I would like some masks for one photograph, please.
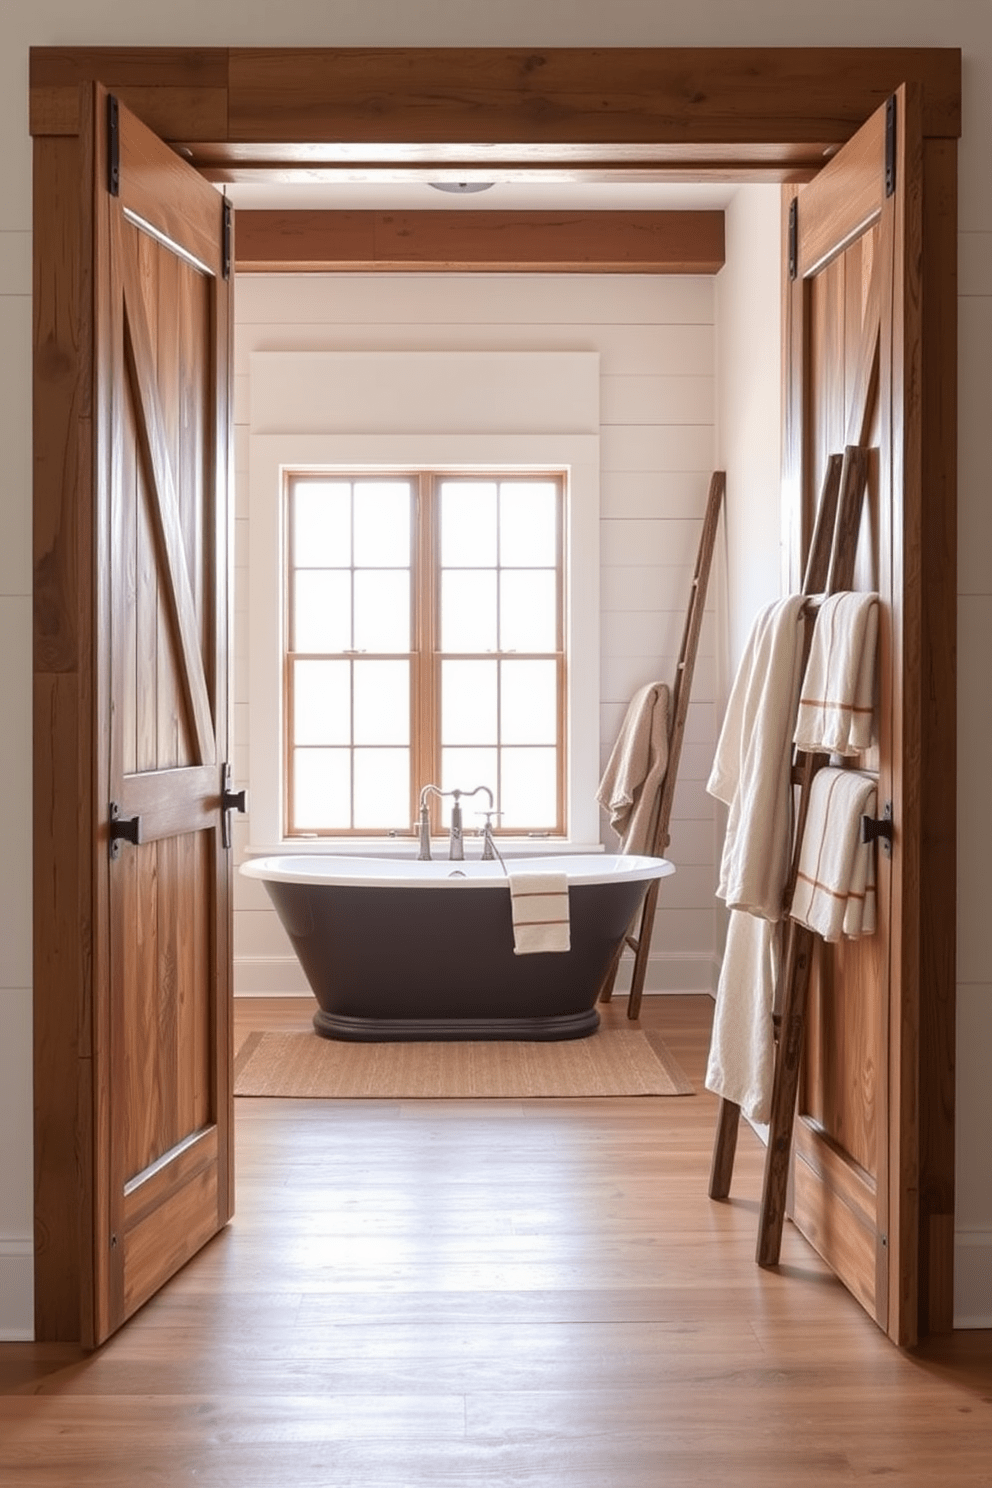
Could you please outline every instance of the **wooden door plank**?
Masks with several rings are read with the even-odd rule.
[[[120,140],[120,203],[126,217],[162,239],[176,256],[201,265],[204,271],[216,278],[222,276],[223,228],[223,199],[218,191],[190,171],[185,161],[146,128],[127,128],[128,111],[122,108]]]
[[[921,941],[929,866],[923,858],[924,792],[934,790],[922,774],[923,738],[929,731],[948,744],[954,737],[954,722],[929,722],[931,678],[924,672],[924,582],[932,570],[934,555],[925,551],[922,398],[922,147],[917,100],[911,90],[902,89],[897,104],[897,139],[907,168],[899,172],[891,204],[896,223],[891,322],[894,327],[890,401],[894,414],[888,434],[892,483],[903,499],[892,507],[891,552],[893,591],[903,600],[891,615],[894,682],[892,705],[893,760],[892,797],[900,870],[893,873],[892,996],[888,1012],[891,1033],[888,1078],[892,1112],[901,1113],[891,1124],[888,1179],[890,1192],[889,1261],[892,1271],[890,1334],[907,1347],[916,1341],[919,1325],[920,1206],[919,1202]],[[953,771],[954,749],[938,766]],[[953,884],[954,864],[941,859]]]
[[[885,118],[883,110],[878,110],[845,147],[842,158],[828,163],[816,178],[817,211],[813,214],[804,212],[802,195],[799,207],[799,274],[804,279],[818,273],[879,218],[884,200],[884,180],[879,171],[879,162],[885,158]]]
[[[127,1232],[124,1273],[124,1306],[126,1315],[130,1315],[160,1288],[163,1274],[172,1275],[216,1233],[218,1170],[214,1162],[175,1188],[155,1206],[155,1210],[134,1223]]]
[[[955,726],[957,703],[956,631],[958,540],[956,513],[957,448],[957,178],[955,150],[928,139],[923,144],[923,344],[928,363],[920,412],[923,472],[919,541],[922,568],[921,671],[927,682],[927,705],[921,721],[921,861],[926,871],[920,921],[920,1238],[919,1291],[921,1330],[948,1333],[953,1328],[956,928],[953,916],[941,911],[931,887],[956,881],[957,761]]]
[[[151,417],[161,437],[162,456],[170,473],[175,500],[175,530],[180,542],[180,566],[189,584],[190,608],[197,640],[196,651],[202,657],[200,613],[193,597],[195,574],[190,568],[187,502],[178,458],[181,442],[179,401],[183,394],[177,382],[178,309],[182,266],[176,254],[163,250],[157,241],[125,224],[122,231],[126,239],[133,234],[141,251],[142,308],[153,362],[145,364],[153,371],[157,407]],[[172,575],[162,571],[161,520],[158,513],[154,481],[146,488],[155,538],[153,554],[158,582],[158,604],[153,615],[154,630],[152,639],[156,684],[152,698],[154,751],[152,768],[165,769],[188,765],[202,758],[195,735],[191,740],[189,691],[182,676],[189,662],[177,648],[171,601]],[[210,696],[204,676],[204,692]]]
[[[849,1208],[832,1196],[829,1205],[825,1202],[825,1187],[820,1174],[814,1175],[802,1154],[798,1153],[794,1164],[795,1204],[804,1216],[803,1232],[818,1252],[829,1254],[831,1268],[873,1318],[884,1303],[878,1296],[875,1260],[876,1230],[875,1215],[867,1220],[857,1208]]]
[[[216,760],[213,689],[226,687],[226,612],[216,618],[203,612],[227,591],[206,569],[230,555],[212,530],[215,519],[226,525],[226,481],[215,493],[212,479],[227,472],[227,455],[213,448],[219,437],[227,445],[227,409],[212,381],[227,368],[229,320],[217,318],[226,341],[214,351],[212,315],[228,296],[159,233],[145,231],[111,194],[104,192],[106,226],[102,281],[113,310],[105,334],[120,365],[107,381],[108,413],[110,558],[123,546],[139,550],[133,607],[124,564],[109,562],[109,656],[117,662],[112,692],[119,717],[121,639],[134,632],[135,715],[111,734],[111,780],[122,815],[142,818],[141,840],[112,857],[111,957],[105,1082],[112,1095],[113,1129],[103,1175],[108,1196],[110,1261],[94,1341],[117,1328],[229,1216],[217,1190],[230,1191],[230,1135],[216,1124],[231,1119],[230,1105],[216,1099],[228,1053],[214,1038],[230,988],[230,933],[215,917],[229,915],[229,856],[219,848],[218,817],[221,770]],[[148,139],[125,155],[148,173],[160,147]],[[122,110],[123,139],[148,133]],[[227,733],[227,692],[216,701],[217,727]],[[128,773],[123,737],[129,725],[137,741]],[[199,732],[195,750],[189,749],[186,714]],[[208,1135],[209,1161],[190,1156]]]
[[[126,362],[134,396],[137,431],[145,463],[145,471],[157,525],[157,533],[169,585],[169,602],[183,664],[183,678],[194,728],[198,763],[215,763],[217,755],[211,704],[206,682],[199,636],[199,628],[188,574],[174,478],[162,431],[164,426],[159,395],[150,371],[155,365],[140,289],[135,283],[128,257],[117,245],[124,285]]]
[[[124,777],[123,815],[141,815],[143,840],[148,841],[185,832],[205,831],[216,827],[220,794],[220,777],[218,768],[212,765],[145,771]]]

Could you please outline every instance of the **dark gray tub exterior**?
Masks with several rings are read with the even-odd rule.
[[[571,950],[563,953],[514,954],[509,887],[503,877],[478,885],[422,882],[397,887],[371,880],[357,885],[327,881],[289,882],[265,877],[263,860],[247,870],[263,880],[319,1004],[313,1025],[323,1037],[357,1041],[499,1039],[558,1040],[588,1036],[598,1027],[597,996],[618,946],[639,906],[650,880],[620,873],[606,882],[569,884]],[[441,864],[439,870],[456,873],[459,865]],[[338,859],[343,877],[349,866]]]

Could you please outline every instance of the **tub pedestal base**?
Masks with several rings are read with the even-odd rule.
[[[595,1032],[600,1022],[599,1012],[594,1008],[567,1015],[534,1018],[519,1017],[497,1018],[365,1018],[317,1011],[313,1018],[314,1029],[322,1037],[347,1041],[370,1042],[414,1041],[418,1042],[515,1040],[522,1041],[556,1041],[586,1037]]]

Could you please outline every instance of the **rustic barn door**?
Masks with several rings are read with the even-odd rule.
[[[108,1336],[224,1224],[232,1212],[230,1045],[230,859],[225,767],[228,756],[228,690],[230,222],[224,200],[116,100],[97,90],[95,219],[98,607],[98,772],[106,771],[106,857],[105,984],[94,988],[97,1111],[94,1342]]]
[[[811,184],[797,191],[789,204],[786,309],[786,486],[790,507],[794,579],[798,575],[828,457],[851,443],[869,448],[868,477],[854,587],[880,592],[881,604],[877,745],[853,762],[878,776],[879,814],[890,804],[894,827],[892,851],[878,851],[879,928],[873,938],[816,946],[795,1135],[793,1219],[872,1316],[897,1338],[914,1334],[916,1300],[900,1282],[915,1270],[917,1113],[915,1095],[918,1017],[914,1004],[914,969],[902,964],[901,949],[913,910],[909,889],[914,837],[910,816],[919,762],[911,757],[903,733],[903,679],[907,654],[907,578],[903,570],[904,515],[919,487],[919,261],[921,181],[918,116],[904,88],[864,125]]]

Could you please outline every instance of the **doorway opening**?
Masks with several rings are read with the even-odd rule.
[[[951,775],[926,766],[953,757],[953,566],[945,568],[947,525],[954,503],[954,141],[960,130],[960,55],[936,50],[713,51],[493,52],[136,51],[41,49],[32,54],[31,102],[36,157],[35,280],[51,298],[36,306],[39,450],[59,453],[36,464],[36,543],[41,620],[35,670],[40,741],[35,780],[37,1330],[39,1338],[101,1338],[100,1299],[116,1282],[106,1199],[107,1059],[115,1009],[108,997],[107,801],[94,765],[104,725],[95,711],[106,698],[98,599],[101,419],[85,399],[99,365],[100,328],[80,265],[98,264],[104,247],[92,166],[103,125],[92,112],[93,83],[101,82],[206,177],[232,182],[305,173],[468,179],[477,170],[594,180],[621,174],[666,179],[687,171],[699,179],[804,181],[908,78],[919,104],[923,258],[921,440],[911,453],[931,503],[908,513],[899,535],[913,548],[903,598],[916,647],[907,657],[915,688],[924,675],[950,688],[950,705],[935,710],[908,758],[928,850],[913,836],[912,871],[901,882],[901,939],[907,979],[897,990],[898,1026],[929,1029],[899,1089],[892,1134],[900,1264],[889,1329],[902,1343],[949,1315],[953,1216],[953,1102],[947,1089],[953,1036],[954,843]],[[351,262],[382,265],[365,247]],[[923,986],[910,968],[935,968]]]

